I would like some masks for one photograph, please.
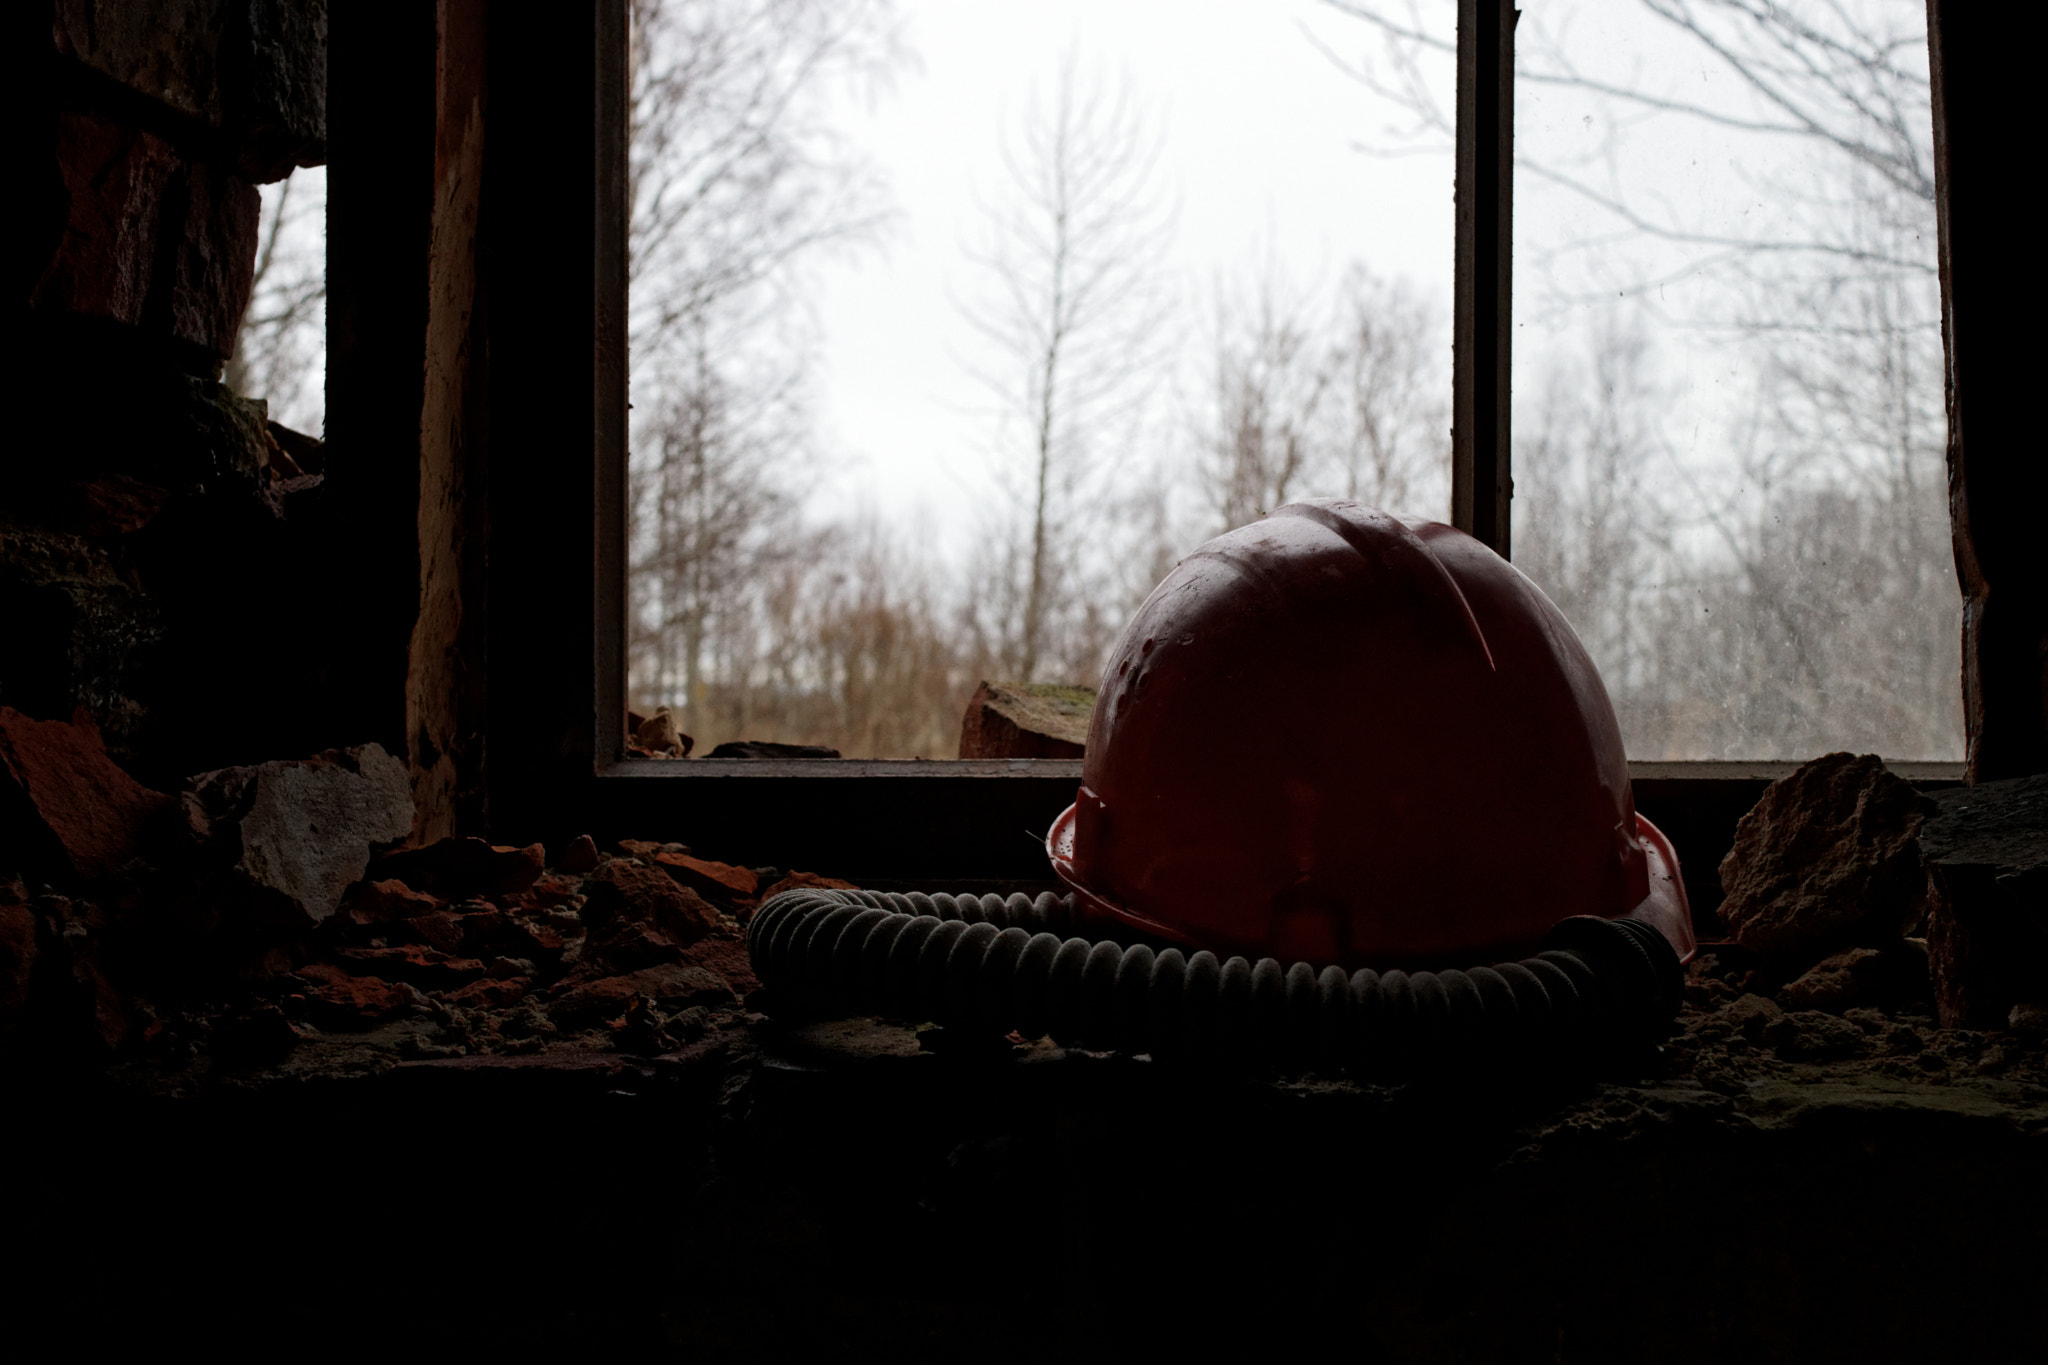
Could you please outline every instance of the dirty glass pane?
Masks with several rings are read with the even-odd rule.
[[[629,706],[644,718],[664,706],[698,758],[731,740],[824,745],[848,757],[954,757],[978,682],[1095,686],[1102,656],[1135,606],[1179,556],[1218,532],[1293,498],[1340,495],[1439,517],[1447,512],[1454,8],[1421,11],[1415,54],[1348,12],[1313,0],[1052,0],[1027,6],[874,0],[637,0],[633,57]],[[656,723],[645,748],[679,750]]]
[[[316,438],[324,429],[326,354],[325,317],[325,271],[326,167],[297,168],[283,181],[262,185],[254,284],[250,301],[222,381],[241,396],[267,401],[271,421]]]
[[[1943,380],[1924,5],[1918,0],[1798,0],[1776,6],[1700,0],[1525,0],[1517,37],[1513,412],[1516,558],[1570,616],[1602,669],[1633,758],[1802,758],[1844,747],[1904,759],[1960,759],[1959,614],[1945,507]]]

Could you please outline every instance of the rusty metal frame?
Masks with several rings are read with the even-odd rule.
[[[659,761],[621,757],[625,697],[626,527],[625,258],[626,15],[623,0],[600,0],[586,50],[574,27],[493,15],[490,154],[501,170],[485,197],[482,253],[493,276],[488,778],[489,831],[500,840],[573,837],[678,839],[732,861],[800,866],[879,884],[1044,882],[1043,833],[1080,781],[1079,761]],[[1509,548],[1508,405],[1513,8],[1502,0],[1463,0],[1461,12],[1456,421],[1460,521],[1505,554]],[[1719,900],[1716,870],[1740,814],[1795,763],[1631,763],[1638,803],[1677,842],[1699,912]],[[1960,780],[1960,764],[1900,765],[1915,782],[1934,787]],[[591,272],[549,267],[590,260]]]
[[[1519,13],[1510,0],[1460,0],[1457,32],[1452,523],[1510,559],[1512,477],[1510,435],[1514,85],[1514,32]]]

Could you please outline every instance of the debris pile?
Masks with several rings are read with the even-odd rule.
[[[341,1074],[424,1060],[575,1049],[658,1057],[712,1046],[724,1031],[760,1018],[743,928],[756,907],[782,890],[852,884],[810,873],[719,863],[680,843],[627,840],[602,851],[587,835],[553,849],[454,838],[407,848],[415,820],[405,765],[375,745],[204,773],[172,795],[142,787],[108,757],[88,716],[46,722],[0,707],[0,1058],[140,1063],[166,1075]],[[1731,1093],[1787,1068],[1830,1066],[1937,1084],[1969,1076],[2048,1081],[2048,1010],[2030,972],[1983,949],[2041,933],[2038,865],[2048,781],[1990,785],[1928,800],[1866,756],[1820,758],[1773,788],[1742,825],[1724,867],[1726,939],[1706,942],[1688,970],[1683,1015],[1658,1064],[1671,1083]]]
[[[1771,787],[1741,823],[1720,871],[1726,897],[1719,912],[1730,937],[1704,946],[1690,969],[1687,999],[1710,1010],[1747,997],[1796,1014],[1846,1017],[1859,1011],[1886,1010],[1905,1017],[1925,1015],[1949,1030],[2010,1030],[2041,1014],[2048,991],[2048,775],[1923,794],[1885,768],[1878,756],[1835,753],[1811,761]]]
[[[754,990],[742,928],[758,903],[785,888],[852,884],[803,872],[740,867],[696,856],[686,844],[630,841],[604,852],[586,835],[552,851],[457,838],[408,849],[414,814],[405,765],[376,745],[198,775],[174,796],[141,787],[107,757],[89,718],[43,722],[0,708],[5,863],[0,863],[0,1057],[51,1062],[126,1060],[197,1071],[374,1069],[405,1059],[535,1052],[556,1044],[657,1056],[687,1047],[740,1015]]]

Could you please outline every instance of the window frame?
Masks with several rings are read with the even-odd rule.
[[[730,862],[800,867],[881,886],[942,883],[967,888],[1050,882],[1042,834],[1079,786],[1082,763],[1064,760],[665,760],[625,758],[626,472],[625,288],[626,14],[625,0],[598,0],[588,33],[491,10],[489,125],[477,250],[488,289],[488,691],[484,740],[487,825],[494,839],[674,839]],[[1454,521],[1505,553],[1509,547],[1509,401],[1514,7],[1503,0],[1460,0],[1454,369]],[[1719,901],[1717,868],[1740,814],[1796,762],[1630,763],[1637,804],[1675,840],[1700,914]],[[1923,787],[1959,783],[1962,764],[1893,764]],[[587,386],[561,359],[591,356]],[[584,259],[593,269],[547,268]]]

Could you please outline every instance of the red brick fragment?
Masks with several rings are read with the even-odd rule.
[[[700,967],[714,973],[731,987],[733,991],[743,997],[758,989],[760,984],[754,974],[745,941],[740,938],[712,935],[703,939],[685,949],[681,959],[682,965]]]
[[[116,874],[139,859],[144,842],[176,807],[171,797],[143,786],[107,756],[97,725],[82,706],[70,722],[38,721],[10,707],[0,707],[0,762],[25,794],[37,818],[55,839],[69,863],[82,877],[95,878]]]
[[[993,683],[982,681],[972,696],[963,716],[957,756],[962,759],[1015,758],[1082,759],[1085,755],[1085,743],[1095,696],[1089,689],[1040,683]]]
[[[528,893],[534,906],[545,909],[572,903],[581,892],[581,881],[578,877],[549,874],[539,878]]]
[[[350,894],[347,906],[349,917],[358,925],[382,923],[398,919],[409,919],[430,915],[441,909],[444,903],[440,898],[413,889],[397,879],[361,882]]]
[[[460,917],[444,911],[391,922],[389,927],[393,937],[424,944],[451,954],[462,951],[465,937]]]
[[[502,938],[510,931],[512,917],[495,908],[475,909],[453,914],[462,936],[463,949],[474,955],[478,955],[497,946]]]
[[[605,864],[585,880],[585,920],[595,926],[604,926],[615,920],[654,924],[679,943],[690,943],[721,924],[717,910],[694,891],[675,882],[666,873],[635,861],[620,859]]]
[[[758,890],[758,880],[754,872],[745,868],[675,853],[655,854],[654,860],[681,884],[703,895],[724,901],[751,900]]]
[[[656,926],[644,923],[618,922],[597,946],[599,954],[605,963],[616,970],[629,971],[679,959],[683,952],[682,946]]]
[[[539,878],[545,866],[545,848],[538,843],[522,847],[493,845],[476,838],[448,838],[419,849],[404,850],[385,856],[375,870],[381,876],[398,878],[417,889],[431,891],[450,899],[508,897],[525,892]]]
[[[343,983],[352,979],[351,974],[341,966],[330,962],[314,962],[305,964],[294,971],[291,975],[311,986]]]
[[[695,1005],[728,1005],[736,1002],[729,983],[706,967],[681,964],[665,964],[630,973],[588,981],[562,988],[548,1008],[551,1016],[564,1021],[611,1019],[623,1013],[639,995],[667,1007],[680,1008]]]
[[[516,1003],[528,993],[531,985],[529,980],[519,978],[501,979],[486,977],[463,986],[455,990],[442,993],[441,998],[450,1004],[472,1009],[487,1009],[500,1008]]]
[[[569,844],[557,862],[558,872],[577,875],[593,870],[600,862],[600,855],[593,839],[587,834],[579,836]]]
[[[311,1013],[324,1026],[345,1029],[367,1028],[410,1012],[418,999],[417,992],[409,984],[388,982],[373,976],[351,978],[336,971],[340,979],[309,989],[305,994]]]
[[[547,924],[509,916],[504,934],[497,939],[498,955],[502,956],[552,962],[557,961],[565,945],[564,935],[555,928]]]
[[[487,973],[484,964],[475,958],[458,958],[426,945],[404,945],[394,947],[339,950],[336,955],[347,969],[412,983],[427,989],[451,989],[483,977]]]

